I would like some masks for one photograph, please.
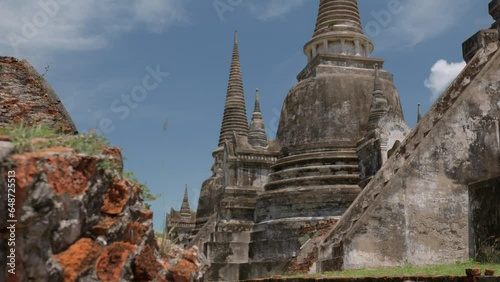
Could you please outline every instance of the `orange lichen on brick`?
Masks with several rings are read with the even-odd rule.
[[[15,164],[16,167],[15,172],[16,189],[15,191],[16,205],[22,206],[25,198],[26,193],[33,181],[34,176],[40,173],[37,167],[37,162],[36,158],[33,158],[26,154],[22,155],[12,155],[11,159]]]
[[[289,262],[287,268],[286,266],[285,273],[288,275],[305,274],[309,273],[310,270],[312,266],[316,261],[315,253],[311,253],[304,261],[303,263],[299,263],[296,258]]]
[[[183,259],[185,259],[191,262],[196,264],[198,259],[198,250],[194,249],[196,248],[190,248],[192,249],[185,250],[183,253]]]
[[[0,108],[5,109],[8,119],[3,119],[0,123],[5,124],[10,124],[23,121],[25,125],[43,124],[47,125],[51,128],[59,130],[56,126],[56,121],[60,121],[66,125],[62,127],[65,133],[71,134],[76,133],[76,128],[71,118],[61,103],[55,101],[60,100],[58,96],[39,73],[26,61],[13,60],[8,57],[4,57],[0,56],[0,86],[2,90],[0,94],[0,100],[7,102],[1,103]],[[13,100],[14,96],[18,99]]]
[[[7,135],[0,135],[0,141],[12,142],[11,141],[11,137]]]
[[[112,157],[112,161],[118,164],[120,164],[122,160],[122,154],[120,148],[116,147],[107,147],[102,150],[102,154]]]
[[[153,212],[149,210],[145,209],[141,209],[139,213],[139,219],[140,221],[144,221],[151,220],[153,217]]]
[[[133,193],[134,197],[139,197],[141,193],[142,190],[141,185],[135,184],[134,183],[133,189]]]
[[[107,234],[108,230],[119,220],[119,218],[111,217],[105,217],[105,218],[101,220],[98,224],[92,227],[92,234],[98,236]]]
[[[62,266],[64,273],[64,281],[66,282],[75,281],[81,273],[85,272],[89,267],[91,267],[96,258],[99,257],[103,247],[97,244],[88,238],[84,238],[79,240],[65,251],[56,255],[54,255],[54,259]]]
[[[39,154],[42,156],[50,154],[69,153],[75,152],[74,151],[74,149],[67,147],[58,146],[54,146],[52,147],[43,148],[39,149],[36,153],[35,151],[34,154]]]
[[[132,252],[136,250],[136,246],[129,243],[120,242],[116,242],[107,247],[97,260],[96,265],[96,270],[98,278],[104,282],[110,281],[108,282],[120,281],[120,275],[123,268],[129,256]]]
[[[190,282],[192,277],[193,273],[197,271],[198,267],[194,264],[186,259],[181,259],[178,264],[168,270],[172,273],[175,282]]]
[[[37,176],[46,173],[48,182],[57,195],[67,193],[71,195],[79,195],[86,191],[93,176],[96,166],[96,157],[72,155],[73,149],[64,147],[52,147],[50,148],[45,148],[35,152],[11,155],[10,158],[15,165],[16,177],[16,194],[17,204],[21,206],[25,194]]]
[[[170,263],[166,260],[161,259],[160,261],[162,265],[163,268],[168,269],[170,268]]]
[[[141,240],[147,229],[147,228],[140,223],[138,222],[132,222],[127,225],[127,227],[125,236],[125,240],[133,244],[139,244]]]
[[[104,203],[100,210],[105,213],[109,214],[114,215],[120,214],[130,197],[130,188],[133,184],[127,180],[120,180],[115,178],[111,186],[108,190],[105,198]]]
[[[49,157],[44,165],[44,168],[47,173],[48,182],[57,194],[79,195],[85,192],[89,187],[90,181],[92,178],[96,169],[96,157],[77,155],[71,155],[70,157],[62,156],[53,156]]]
[[[159,262],[157,260],[155,256],[153,247],[146,245],[142,251],[135,260],[133,268],[134,274],[134,281],[143,282],[151,281],[156,279],[156,281],[168,281],[163,277],[159,276],[158,273],[164,266]]]

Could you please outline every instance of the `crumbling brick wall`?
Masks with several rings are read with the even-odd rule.
[[[0,127],[4,127],[10,124],[23,122],[26,124],[43,124],[62,133],[69,134],[73,134],[77,133],[76,127],[59,98],[52,88],[40,74],[25,60],[20,61],[11,57],[0,57]]]

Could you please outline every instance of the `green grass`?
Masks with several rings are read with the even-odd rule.
[[[32,144],[32,140],[36,138],[48,138],[56,136],[56,132],[46,127],[41,125],[33,126],[28,126],[23,123],[7,128],[3,128],[0,130],[0,134],[10,135],[16,152],[26,152],[35,150],[35,146]]]
[[[56,146],[60,146],[72,148],[78,153],[93,155],[101,154],[103,148],[109,147],[109,142],[102,136],[90,133],[78,135],[59,135],[56,131],[51,129],[44,125],[27,125],[21,122],[20,124],[12,125],[6,128],[0,128],[0,134],[10,136],[14,145],[14,148],[17,153],[32,152],[44,148]],[[32,140],[37,138],[44,138],[48,139],[48,142],[41,142],[37,144],[33,144]]]
[[[309,275],[304,275],[288,276],[291,277],[352,277],[375,276],[465,276],[465,269],[470,268],[481,268],[483,274],[485,269],[491,269],[495,270],[495,274],[500,274],[500,264],[487,264],[465,263],[455,263],[457,264],[429,266],[412,266],[410,265],[402,267],[372,269],[350,270],[331,272]]]

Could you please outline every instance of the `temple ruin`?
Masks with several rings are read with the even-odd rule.
[[[485,187],[494,195],[499,168],[498,110],[499,104],[500,70],[498,34],[499,0],[491,1],[490,12],[497,22],[489,29],[483,30],[464,43],[464,58],[469,64],[423,118],[419,113],[419,123],[413,130],[406,124],[392,74],[383,68],[384,59],[370,57],[375,45],[363,32],[357,0],[321,0],[315,29],[312,38],[303,48],[308,62],[297,78],[298,82],[289,92],[283,104],[276,140],[267,139],[257,91],[252,119],[248,127],[238,46],[238,39],[236,34],[219,144],[213,153],[212,176],[202,184],[191,244],[200,246],[211,264],[204,281],[233,281],[281,274],[297,266],[311,273],[339,269],[437,263],[463,261],[477,253],[474,241],[474,221],[469,222],[469,215],[485,214],[476,202],[488,200],[476,191],[474,214],[469,207],[469,192]]]
[[[181,207],[178,211],[171,208],[171,211],[167,214],[166,219],[165,226],[165,230],[164,234],[170,238],[167,238],[178,244],[183,246],[188,244],[192,231],[195,228],[196,212],[192,211],[190,207],[188,193],[188,188],[186,184],[183,201]]]

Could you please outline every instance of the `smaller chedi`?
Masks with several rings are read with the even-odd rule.
[[[170,213],[166,217],[166,225],[165,234],[170,237],[169,239],[175,242],[180,245],[186,245],[189,243],[190,235],[195,226],[196,218],[196,212],[191,210],[189,203],[188,193],[188,189],[186,184],[183,202],[179,211],[175,211],[172,207]]]

